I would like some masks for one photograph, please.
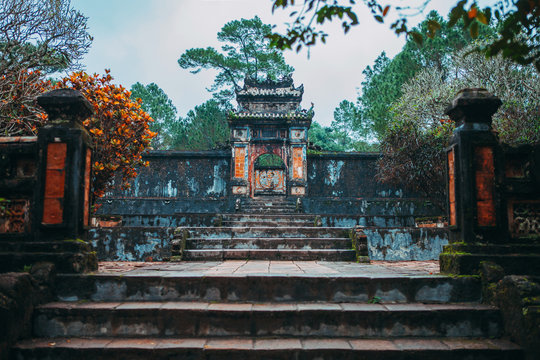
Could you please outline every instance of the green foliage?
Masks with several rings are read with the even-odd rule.
[[[357,100],[357,123],[353,124],[354,129],[362,132],[365,137],[382,139],[392,118],[390,111],[392,104],[402,96],[402,86],[411,79],[422,69],[428,68],[436,70],[446,77],[452,55],[455,51],[460,50],[472,42],[472,38],[468,34],[450,26],[433,10],[422,24],[415,30],[427,37],[421,47],[412,40],[408,40],[400,53],[396,55],[393,59],[389,59],[384,52],[376,59],[373,67],[368,66],[363,72],[365,79],[362,83],[362,91]],[[483,25],[480,30],[484,39],[493,35],[493,30]],[[432,31],[433,22],[440,25],[437,35],[432,38],[426,36]]]
[[[141,99],[141,106],[142,110],[149,114],[155,120],[150,125],[150,130],[159,134],[152,140],[152,147],[155,149],[165,149],[165,143],[171,143],[171,139],[179,135],[171,131],[178,128],[175,124],[177,121],[177,109],[164,91],[159,86],[154,83],[149,84],[145,86],[138,82],[131,87],[131,99]]]
[[[487,59],[481,54],[470,51],[478,44],[472,44],[468,47],[456,52],[449,58],[449,62],[443,69],[431,68],[420,71],[402,87],[403,94],[392,106],[390,110],[392,121],[381,142],[381,149],[383,156],[379,161],[378,178],[384,182],[399,184],[404,184],[410,189],[429,196],[443,209],[446,190],[444,177],[446,164],[444,149],[447,145],[452,133],[453,125],[443,114],[446,107],[460,89],[467,87],[485,87],[503,100],[503,105],[493,117],[493,125],[502,141],[511,145],[528,144],[540,144],[540,77],[531,66],[524,67],[498,56]]]
[[[333,121],[330,127],[322,127],[318,122],[313,122],[308,132],[308,140],[314,147],[323,151],[337,152],[350,151],[369,152],[377,150],[377,145],[352,136],[350,130],[342,128],[338,122]],[[317,151],[310,150],[314,155]]]
[[[219,101],[230,100],[234,94],[234,90],[246,76],[261,80],[267,77],[275,79],[291,73],[294,69],[286,64],[281,50],[269,48],[270,41],[267,37],[271,32],[271,26],[264,24],[257,16],[252,19],[244,19],[232,21],[225,24],[217,35],[219,41],[225,44],[221,48],[221,52],[213,47],[188,49],[178,60],[178,64],[184,69],[192,69],[191,73],[197,73],[204,69],[218,70],[214,83],[209,89]]]
[[[445,164],[444,150],[453,131],[453,124],[449,122],[444,122],[426,129],[413,119],[408,118],[393,121],[380,145],[380,150],[383,155],[378,162],[378,179],[385,183],[404,185],[409,189],[428,197],[438,206],[444,210],[446,201],[445,192]]]
[[[449,27],[459,26],[473,38],[480,36],[482,25],[496,24],[498,28],[498,36],[491,39],[481,47],[476,48],[489,57],[499,54],[521,65],[532,64],[540,71],[540,34],[538,30],[540,26],[540,0],[500,0],[495,4],[482,9],[478,7],[476,0],[458,0],[450,12]],[[289,24],[287,32],[283,35],[274,33],[269,36],[273,45],[281,49],[291,49],[295,47],[298,52],[304,46],[314,46],[318,40],[325,42],[327,37],[326,33],[317,27],[338,18],[346,34],[351,27],[359,23],[355,11],[356,2],[352,0],[304,0],[304,6],[298,11],[294,11],[290,14],[295,20]],[[437,20],[431,20],[426,24],[428,32],[422,33],[415,29],[409,30],[406,19],[413,14],[419,13],[425,9],[431,0],[409,0],[406,5],[399,4],[382,6],[379,0],[368,0],[362,2],[363,6],[368,7],[376,21],[383,23],[390,12],[394,12],[398,17],[390,24],[390,28],[398,35],[403,33],[408,35],[409,39],[420,45],[436,35],[444,26]],[[295,0],[273,0],[272,10],[283,8],[294,5]]]
[[[165,142],[164,146],[169,149],[180,150],[207,150],[224,148],[228,146],[230,131],[228,125],[227,118],[228,108],[224,108],[215,100],[210,100],[200,105],[195,107],[194,110],[189,111],[186,117],[173,123],[168,132],[175,136],[165,138]]]
[[[274,154],[265,154],[261,155],[257,158],[255,163],[255,167],[259,168],[266,167],[285,167],[284,163],[281,157],[278,156]]]

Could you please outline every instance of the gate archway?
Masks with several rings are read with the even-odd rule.
[[[265,153],[256,158],[253,169],[254,174],[253,175],[254,182],[253,187],[255,196],[268,195],[286,195],[287,186],[286,183],[287,172],[284,160],[279,155]]]
[[[243,88],[236,88],[238,108],[229,113],[228,118],[231,134],[232,156],[231,179],[231,190],[234,195],[243,196],[271,195],[306,196],[307,174],[307,135],[313,115],[312,109],[306,111],[300,107],[304,86],[295,87],[290,76],[286,76],[279,80],[259,80],[246,77]]]

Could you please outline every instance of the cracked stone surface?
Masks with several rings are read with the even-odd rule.
[[[407,261],[403,262],[373,261],[369,264],[362,264],[350,262],[304,261],[277,261],[255,260],[229,260],[227,261],[183,262],[176,263],[166,262],[100,262],[98,273],[105,274],[146,275],[159,275],[163,276],[172,275],[179,276],[184,275],[188,276],[197,275],[207,276],[212,275],[260,275],[264,274],[273,275],[314,275],[386,277],[391,276],[426,276],[439,274],[439,261]]]

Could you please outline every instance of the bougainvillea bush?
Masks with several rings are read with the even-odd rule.
[[[54,85],[38,71],[28,71],[24,70],[0,77],[0,136],[36,136],[39,128],[47,123],[47,114],[37,105],[36,98],[43,93],[54,88],[72,88],[79,91],[89,100],[94,110],[94,116],[84,121],[85,128],[91,133],[95,148],[93,158],[93,200],[102,196],[113,184],[113,179],[118,179],[122,188],[129,188],[129,181],[137,175],[136,168],[149,165],[142,158],[142,153],[150,148],[151,140],[157,135],[148,128],[153,119],[141,109],[141,101],[130,99],[131,93],[123,87],[112,83],[113,78],[107,69],[102,77],[97,74],[89,75],[84,72],[76,72],[59,81]]]
[[[37,105],[36,101],[36,97],[45,92],[51,89],[51,82],[43,79],[43,74],[39,71],[18,70],[17,72],[6,73],[0,77],[0,136],[32,136],[37,134],[37,129],[46,122],[47,117],[42,108]]]
[[[90,102],[94,109],[94,115],[82,123],[92,135],[94,140],[93,187],[94,199],[103,196],[106,190],[112,186],[112,178],[120,179],[120,186],[124,189],[130,187],[130,180],[137,176],[136,168],[149,165],[142,158],[142,153],[150,147],[151,139],[157,135],[149,129],[149,123],[154,120],[141,109],[140,101],[136,101],[130,98],[131,93],[123,87],[112,83],[113,78],[107,69],[105,75],[101,76],[97,74],[89,75],[84,72],[76,72],[58,82],[57,87],[70,88],[80,91]]]

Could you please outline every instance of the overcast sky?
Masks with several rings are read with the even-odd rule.
[[[178,109],[179,115],[183,116],[191,109],[209,99],[211,95],[206,89],[212,84],[215,72],[206,69],[195,75],[177,66],[177,60],[184,51],[193,47],[222,46],[217,40],[217,33],[224,24],[232,20],[259,16],[264,23],[282,25],[289,20],[289,10],[271,13],[271,0],[72,0],[72,5],[89,18],[90,33],[94,38],[92,48],[83,61],[88,72],[102,74],[107,67],[117,82],[128,88],[137,81],[145,85],[154,82],[164,90]],[[315,105],[315,120],[324,125],[330,125],[335,107],[345,98],[354,102],[363,79],[362,72],[384,50],[391,58],[401,49],[405,41],[403,36],[398,37],[385,25],[377,23],[361,3],[356,7],[360,25],[353,28],[344,36],[338,22],[325,29],[330,35],[326,45],[319,45],[312,49],[308,58],[306,50],[299,53],[285,51],[286,61],[296,69],[293,76],[296,85],[304,84],[303,106],[308,109],[312,101]],[[429,9],[436,9],[445,16],[455,1],[445,0],[432,0]],[[423,18],[417,17],[408,21],[415,24]]]

